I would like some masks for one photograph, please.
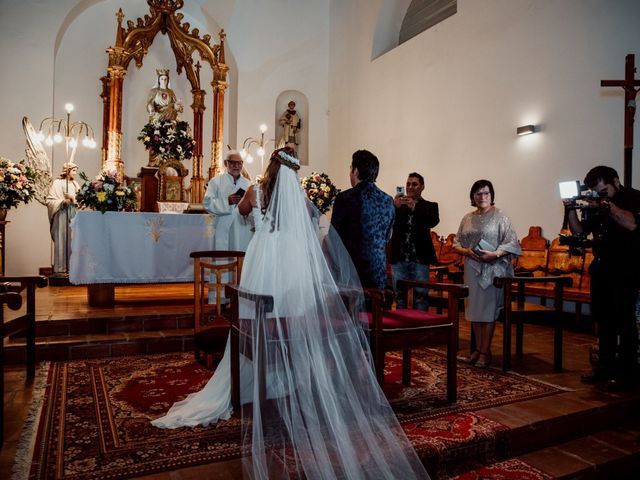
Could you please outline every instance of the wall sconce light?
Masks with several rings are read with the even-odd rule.
[[[517,127],[517,135],[520,136],[531,134],[536,132],[535,127],[534,125],[527,125],[523,126]]]

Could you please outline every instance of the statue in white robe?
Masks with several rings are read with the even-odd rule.
[[[238,212],[237,205],[245,192],[251,184],[249,180],[241,175],[243,160],[237,152],[230,152],[224,162],[226,171],[213,178],[209,181],[203,201],[204,208],[214,216],[214,225],[215,229],[213,250],[234,250],[245,251],[253,235],[253,226],[250,216],[245,217]],[[210,295],[210,302],[215,302],[215,298]]]
[[[147,110],[149,114],[149,122],[157,122],[178,121],[179,114],[183,112],[183,107],[180,101],[178,101],[174,92],[170,87],[169,82],[169,69],[158,69],[156,71],[158,76],[156,86],[150,90],[147,103]]]
[[[60,177],[54,180],[46,198],[51,236],[54,243],[54,257],[53,269],[54,273],[68,273],[68,264],[71,252],[70,223],[76,213],[75,196],[80,187],[75,178],[78,169],[77,165],[71,162],[63,163],[63,168]]]

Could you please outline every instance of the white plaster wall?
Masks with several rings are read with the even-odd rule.
[[[77,106],[71,120],[83,120],[93,125],[101,145],[102,109],[100,77],[106,73],[107,59],[106,48],[115,43],[115,12],[121,7],[127,19],[133,20],[149,11],[145,0],[0,0],[0,99],[3,109],[0,119],[0,155],[15,160],[23,159],[25,143],[20,121],[23,115],[29,116],[34,124],[52,113],[62,116],[64,102],[71,101]],[[246,137],[259,135],[258,125],[265,121],[273,134],[274,106],[279,93],[291,89],[303,92],[308,97],[314,128],[309,137],[310,168],[325,170],[327,163],[328,58],[329,0],[188,0],[181,11],[192,27],[198,27],[202,35],[209,32],[215,40],[219,28],[224,28],[228,35],[226,53],[230,71],[225,116],[225,143],[235,147]],[[184,75],[178,77],[175,71],[175,61],[165,36],[158,35],[144,61],[144,66],[138,70],[132,63],[125,78],[123,110],[123,158],[127,175],[135,177],[148,155],[136,138],[146,119],[145,107],[148,91],[153,86],[156,68],[167,67],[171,69],[172,87],[185,104],[184,119],[192,123],[190,86]],[[36,274],[38,267],[50,266],[50,243],[46,210],[41,204],[34,203],[10,212],[7,233],[7,274]],[[205,65],[201,72],[203,88],[207,90],[205,119],[204,174],[210,162],[211,112],[212,107],[211,76]],[[89,176],[95,175],[101,166],[99,149],[92,152],[79,151],[77,161]],[[54,173],[58,174],[65,155],[56,148],[52,153]],[[259,174],[259,168],[255,164],[249,168],[251,175]]]
[[[410,171],[422,172],[427,182],[425,196],[440,203],[441,222],[436,230],[443,235],[456,231],[462,215],[469,210],[468,190],[475,179],[489,178],[496,187],[496,204],[509,214],[522,238],[530,225],[542,225],[546,238],[554,238],[561,227],[562,209],[558,196],[557,181],[582,178],[593,165],[608,164],[623,174],[623,90],[600,88],[600,80],[623,78],[625,54],[634,52],[640,65],[640,2],[633,0],[458,0],[458,13],[433,28],[371,61],[372,45],[381,25],[379,15],[392,12],[386,0],[331,1],[330,90],[329,138],[332,152],[330,172],[342,187],[348,187],[347,170],[353,150],[367,147],[381,158],[380,188],[393,194],[396,185],[402,185]],[[530,122],[542,126],[540,134],[516,138],[516,127]],[[634,187],[640,186],[637,140]],[[636,139],[640,138],[636,124]]]

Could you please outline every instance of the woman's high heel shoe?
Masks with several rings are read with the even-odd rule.
[[[463,359],[463,362],[467,364],[474,365],[477,363],[480,357],[481,353],[479,350],[475,350],[472,354],[468,356]]]
[[[477,361],[475,364],[476,367],[481,368],[487,368],[490,366],[492,358],[492,354],[490,353],[480,352],[480,354]],[[480,356],[484,356],[486,360],[483,360],[479,358]]]

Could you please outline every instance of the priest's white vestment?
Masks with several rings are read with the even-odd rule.
[[[215,229],[213,250],[233,250],[246,251],[253,234],[253,225],[251,221],[251,216],[244,217],[238,212],[237,205],[230,205],[228,197],[240,189],[247,191],[251,183],[247,178],[240,176],[236,179],[226,172],[216,176],[209,181],[203,202],[205,209],[214,216],[214,225]],[[210,294],[210,302],[215,302],[215,298]]]

